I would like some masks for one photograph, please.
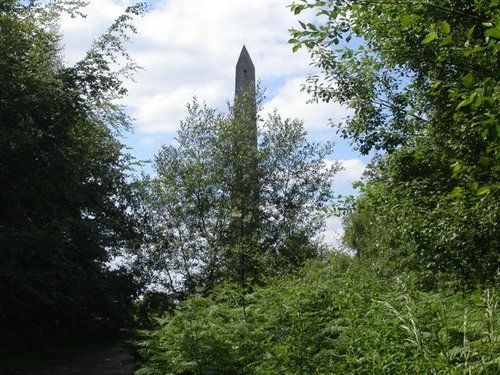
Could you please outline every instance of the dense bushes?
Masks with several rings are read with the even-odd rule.
[[[297,275],[269,280],[269,286],[246,292],[229,284],[222,285],[207,297],[195,296],[181,304],[175,315],[168,315],[159,320],[159,330],[145,333],[149,336],[140,346],[145,363],[139,374],[344,374],[475,373],[496,374],[500,369],[500,317],[498,313],[498,290],[490,289],[463,295],[449,292],[422,292],[414,287],[414,281],[410,277],[386,281],[373,273],[371,267],[342,255],[337,255],[325,263],[319,262],[311,263]]]

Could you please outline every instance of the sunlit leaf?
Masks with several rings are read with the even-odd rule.
[[[450,26],[450,24],[445,21],[444,21],[440,23],[440,29],[441,33],[445,34],[449,34],[451,29]]]
[[[476,195],[481,196],[489,193],[490,191],[490,187],[486,186],[484,186],[482,187],[478,189],[477,188]]]
[[[471,72],[463,77],[462,78],[462,82],[465,87],[469,88],[472,84],[473,80],[473,76]]]
[[[452,197],[456,197],[462,195],[463,191],[464,190],[460,187],[456,187],[451,191],[450,196]]]
[[[431,42],[435,39],[437,38],[438,34],[436,32],[432,31],[422,40],[421,44],[426,45],[424,44],[429,44]]]
[[[500,39],[500,29],[496,28],[491,28],[485,31],[485,36],[497,39]]]

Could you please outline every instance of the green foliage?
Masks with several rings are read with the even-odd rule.
[[[300,27],[291,30],[293,49],[307,48],[320,74],[310,77],[306,89],[319,101],[335,100],[352,108],[354,113],[338,130],[362,153],[379,152],[366,172],[354,210],[344,218],[346,243],[358,256],[334,254],[328,262],[310,262],[301,270],[268,278],[265,285],[243,290],[230,284],[220,285],[208,295],[196,295],[181,303],[174,313],[159,320],[160,328],[141,344],[145,363],[139,374],[495,374],[500,372],[500,337],[498,307],[499,230],[499,124],[498,67],[500,7],[497,0],[453,1],[300,1],[289,6],[296,15],[312,10],[317,14],[314,23],[299,22]],[[301,238],[285,236],[292,251],[300,248]],[[279,155],[281,147],[269,149],[271,155]],[[286,226],[277,228],[277,235],[286,234]]]
[[[42,345],[62,339],[75,340],[114,332],[131,319],[132,302],[138,288],[129,272],[119,268],[111,271],[106,262],[129,246],[137,236],[128,211],[132,203],[132,192],[126,180],[131,157],[122,153],[122,144],[114,137],[112,128],[128,127],[128,121],[119,108],[106,101],[122,93],[118,75],[111,70],[111,60],[93,60],[95,54],[89,55],[74,67],[64,67],[60,57],[60,37],[53,31],[61,11],[77,14],[79,2],[54,2],[44,5],[37,2],[7,1],[0,5],[0,254],[0,342],[2,349],[14,350],[18,344],[39,349]],[[112,38],[113,33],[127,27],[128,17],[111,32],[104,35],[104,39]],[[117,52],[118,38],[106,51],[110,56]],[[111,121],[101,111],[105,106],[118,122]],[[101,51],[106,50],[106,42],[101,42]],[[100,67],[92,70],[94,63]]]
[[[327,167],[323,158],[332,150],[330,145],[324,146],[307,141],[301,121],[284,120],[276,113],[263,120],[258,149],[249,139],[247,122],[232,113],[224,114],[195,102],[188,106],[188,117],[182,122],[175,146],[164,146],[157,156],[155,162],[157,176],[146,183],[149,194],[148,204],[151,209],[151,233],[144,254],[164,285],[173,291],[209,290],[226,276],[242,284],[258,280],[262,275],[280,272],[303,263],[305,259],[316,256],[319,249],[313,239],[323,225],[323,219],[316,214],[325,209],[331,199],[331,179],[339,166]]]
[[[149,290],[142,293],[134,305],[134,315],[136,323],[136,327],[144,329],[152,329],[157,328],[156,318],[160,317],[167,313],[173,313],[175,310],[178,303],[179,303],[178,296],[172,293]]]
[[[174,315],[159,319],[160,330],[147,333],[150,337],[140,345],[144,364],[137,374],[375,374],[416,374],[443,373],[454,374],[473,373],[496,374],[500,369],[500,337],[498,307],[499,291],[493,288],[462,295],[445,292],[423,292],[414,288],[412,279],[380,278],[367,263],[337,253],[327,262],[312,262],[295,276],[272,278],[266,287],[257,287],[250,294],[230,284],[219,286],[207,297],[195,296],[182,303]]]
[[[499,141],[500,133],[498,75],[500,43],[498,36],[500,13],[497,1],[422,1],[384,2],[349,1],[345,2],[304,0],[290,6],[297,15],[309,9],[316,11],[318,16],[315,24],[300,23],[301,27],[291,30],[293,48],[306,47],[321,74],[309,78],[307,89],[319,100],[335,100],[352,107],[354,115],[338,128],[364,155],[375,149],[385,156],[374,161],[363,188],[356,213],[346,222],[349,227],[346,240],[360,254],[380,255],[390,259],[397,258],[396,268],[402,263],[427,275],[446,274],[461,281],[463,285],[494,282],[500,261],[498,224],[500,187]],[[356,230],[362,238],[354,238]]]
[[[440,179],[436,173],[429,173],[427,177],[415,177],[415,165],[407,154],[404,161],[399,159],[403,153],[398,153],[385,158],[385,166],[380,165],[374,170],[379,174],[373,175],[365,184],[360,184],[361,194],[356,203],[356,210],[344,219],[346,231],[343,240],[362,257],[384,264],[389,273],[402,269],[415,270],[419,273],[422,287],[429,288],[439,287],[441,283],[451,279],[457,281],[457,287],[473,287],[478,284],[486,285],[498,282],[497,270],[500,261],[498,251],[500,245],[497,227],[500,217],[500,202],[492,196],[470,201],[449,194],[453,181]],[[401,165],[406,165],[407,171],[402,170]],[[444,185],[451,187],[442,191]],[[435,165],[435,172],[439,166]]]

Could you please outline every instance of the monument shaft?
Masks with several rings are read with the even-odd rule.
[[[232,224],[232,245],[239,248],[239,256],[236,262],[240,279],[243,285],[248,277],[253,278],[256,274],[255,256],[258,252],[259,240],[259,206],[260,196],[258,164],[257,125],[256,93],[255,84],[255,69],[247,49],[243,46],[236,66],[234,112],[234,121],[232,129],[233,167],[232,187],[231,196],[233,217]]]

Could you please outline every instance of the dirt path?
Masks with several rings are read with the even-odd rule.
[[[106,375],[133,375],[135,371],[135,359],[126,348],[119,347],[113,347],[87,353],[75,358],[54,361],[42,367],[34,369],[27,369],[19,370],[9,373],[13,375]]]

